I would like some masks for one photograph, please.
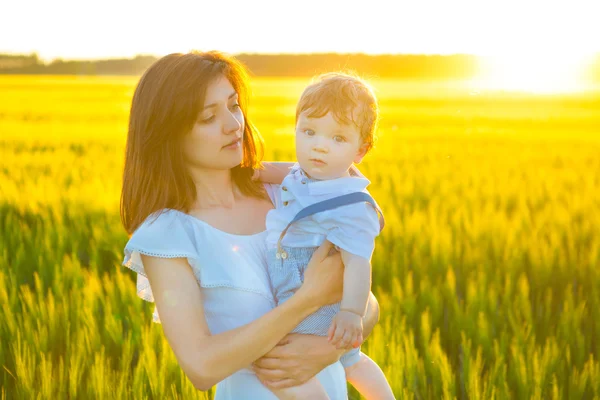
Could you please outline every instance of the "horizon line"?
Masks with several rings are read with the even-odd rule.
[[[479,53],[471,52],[432,53],[426,52],[420,53],[408,52],[406,53],[402,52],[392,53],[394,52],[378,53],[356,52],[316,51],[318,52],[228,52],[224,51],[222,52],[234,56],[246,55],[259,56],[320,55],[332,55],[353,56],[357,55],[374,57],[381,56],[442,56],[447,57],[454,56],[489,57],[490,54]],[[59,60],[64,61],[93,61],[116,60],[121,60],[125,59],[130,60],[140,57],[151,57],[160,58],[172,53],[186,53],[184,52],[174,52],[161,55],[154,53],[138,53],[133,55],[123,56],[79,57],[64,57],[60,56],[52,57],[41,57],[37,51],[25,52],[20,52],[4,51],[0,50],[0,55],[4,56],[27,57],[35,55],[41,60],[47,62],[51,62]],[[600,50],[589,54],[591,55],[600,56]],[[201,50],[190,49],[188,52]]]

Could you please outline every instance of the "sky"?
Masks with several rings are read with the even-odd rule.
[[[451,0],[442,1],[420,0],[397,1],[278,0],[198,0],[191,2],[173,1],[106,0],[100,1],[76,0],[3,0],[0,9],[0,53],[37,53],[43,59],[87,59],[131,57],[137,54],[163,55],[174,52],[215,49],[231,53],[286,53],[341,52],[425,54],[441,54],[464,53],[499,56],[537,53],[565,57],[579,57],[584,54],[600,53],[600,25],[597,21],[600,14],[600,1],[540,1],[524,0],[484,1]]]

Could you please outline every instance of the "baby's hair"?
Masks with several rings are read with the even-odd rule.
[[[347,125],[352,123],[359,128],[363,144],[367,144],[367,151],[373,147],[375,132],[379,114],[377,99],[371,86],[356,74],[341,72],[331,72],[316,76],[310,85],[306,87],[301,96],[296,109],[296,122],[301,114],[305,112],[308,118],[319,118],[331,111],[336,122]]]

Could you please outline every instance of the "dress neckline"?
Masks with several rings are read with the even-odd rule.
[[[192,215],[186,213],[182,211],[175,209],[168,209],[183,215],[188,218],[209,228],[224,235],[236,238],[245,238],[249,239],[263,236],[267,233],[266,229],[262,231],[251,234],[235,234],[227,232],[215,227],[212,225]],[[269,198],[275,207],[275,202],[273,198],[269,194]],[[264,185],[266,192],[269,193],[266,182]]]
[[[171,210],[183,215],[188,218],[209,228],[215,231],[225,235],[237,238],[250,238],[259,237],[267,233],[266,229],[262,231],[251,234],[236,234],[224,231],[194,216],[181,211],[175,209],[171,209]]]

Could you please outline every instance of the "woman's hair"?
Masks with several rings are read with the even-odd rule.
[[[142,76],[134,92],[130,113],[121,198],[121,220],[127,232],[131,234],[149,215],[167,208],[188,212],[197,196],[196,187],[187,168],[182,144],[184,138],[192,129],[203,106],[207,87],[219,76],[226,77],[239,95],[239,102],[245,121],[243,137],[243,162],[231,170],[233,182],[245,195],[265,198],[266,194],[261,184],[252,180],[254,169],[258,167],[263,155],[263,140],[247,118],[248,90],[248,77],[245,67],[233,57],[215,51],[170,54],[156,61]]]

